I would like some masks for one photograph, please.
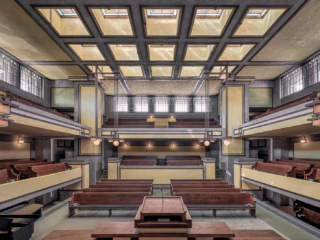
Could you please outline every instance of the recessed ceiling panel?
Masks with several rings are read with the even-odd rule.
[[[184,61],[208,61],[210,56],[211,56],[212,52],[215,47],[214,43],[210,45],[187,45],[187,48],[185,56]]]
[[[143,17],[145,29],[146,37],[161,36],[169,36],[173,37],[178,36],[179,32],[179,28],[181,16],[181,8],[148,8],[146,7],[142,9],[143,13]]]
[[[200,77],[200,75],[201,75],[204,68],[204,66],[184,66],[181,68],[180,77]]]
[[[124,44],[108,44],[108,46],[111,50],[114,57],[116,61],[139,61],[139,56],[137,50],[137,46],[134,44],[130,45]]]
[[[78,56],[81,60],[88,61],[105,61],[105,60],[100,50],[97,46],[96,44],[68,44],[68,45]]]
[[[158,81],[155,80],[151,81],[127,81],[127,84],[133,95],[169,95],[186,96],[191,95],[193,90],[196,86],[197,80],[184,80],[162,81]]]
[[[302,61],[309,57],[320,49],[320,22],[318,17],[320,10],[320,5],[318,0],[310,0],[278,33],[277,34],[253,59],[253,61]]]
[[[192,37],[215,36],[221,36],[229,21],[233,13],[234,9],[232,8],[216,8],[210,7],[212,8],[196,8],[194,13],[192,27],[189,35]]]
[[[48,8],[44,8],[38,7],[40,8],[36,8],[36,9],[40,14],[58,34],[58,35],[63,36],[90,36],[90,34],[83,23],[82,20],[74,7],[72,8],[64,8],[56,7]]]
[[[219,92],[219,87],[221,84],[221,80],[209,80],[209,95],[217,95]],[[203,83],[200,88],[196,95],[199,96],[205,96],[205,84]]]
[[[144,72],[143,74],[142,66],[119,66],[121,72],[124,77],[144,77]]]
[[[162,45],[153,44],[149,44],[148,47],[149,53],[149,57],[150,61],[174,61],[175,51],[175,45],[166,45],[160,44]]]
[[[288,65],[284,65],[286,66],[246,66],[236,75],[239,76],[255,76],[256,80],[273,80],[283,73],[290,69],[290,68],[294,66]]]
[[[244,58],[254,46],[254,44],[227,44],[222,54],[218,60],[219,61],[240,61],[244,59]]]
[[[173,67],[171,66],[151,66],[151,77],[171,77],[172,75]]]
[[[114,80],[102,80],[102,82],[104,89],[107,89],[104,92],[108,95],[116,95],[114,90]],[[126,95],[126,93],[121,84],[120,83],[119,81],[118,83],[118,94],[121,95]]]
[[[286,8],[249,8],[244,18],[235,33],[234,36],[240,37],[242,36],[263,37],[265,34],[274,24],[282,15],[286,10]]]
[[[54,80],[67,80],[69,75],[70,76],[81,75],[86,75],[86,73],[77,65],[31,65],[29,66],[45,76],[49,79]]]
[[[22,61],[71,61],[71,59],[44,31],[15,1],[7,0],[2,0],[0,10],[0,47]]]
[[[97,8],[91,7],[93,8],[89,8],[103,36],[134,36],[134,33],[132,27],[132,22],[131,17],[129,13],[129,9],[125,8]]]

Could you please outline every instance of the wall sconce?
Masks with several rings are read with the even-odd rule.
[[[24,142],[23,138],[20,136],[18,138],[18,144],[23,144]]]
[[[307,141],[305,136],[303,136],[303,137],[300,141],[300,143],[306,143]]]
[[[228,144],[229,146],[232,140],[231,138],[228,138],[223,140],[224,145],[228,146]]]
[[[93,140],[94,145],[98,146],[102,141],[102,139],[100,138],[91,138],[92,142]]]

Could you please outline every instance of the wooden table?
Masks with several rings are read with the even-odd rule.
[[[139,233],[138,229],[134,228],[134,222],[103,222],[93,231],[91,237],[94,238],[110,238],[114,237],[133,238],[133,237],[137,238],[139,237]],[[192,222],[193,225],[186,237],[201,238],[201,237],[218,238],[222,238],[233,237],[235,236],[234,231],[229,228],[225,223],[221,222]],[[157,237],[179,237],[177,234],[171,234],[166,234],[153,234],[155,240]],[[182,235],[179,236],[183,237]]]

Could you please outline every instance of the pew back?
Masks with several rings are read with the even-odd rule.
[[[29,178],[34,177],[46,175],[64,171],[69,170],[72,168],[66,163],[54,163],[56,164],[41,165],[29,167],[29,172],[28,174]]]
[[[267,163],[256,162],[252,167],[252,169],[255,169],[259,171],[275,174],[290,177],[296,177],[296,168],[288,165],[284,165]]]
[[[13,179],[16,181],[19,180],[19,176],[16,174],[12,172],[12,170],[5,169],[1,169],[0,172],[0,184],[6,183],[8,180]]]

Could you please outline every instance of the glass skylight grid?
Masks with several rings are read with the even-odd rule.
[[[204,9],[197,9],[196,13],[196,17],[211,18],[220,18],[221,15],[223,11],[223,9],[211,9],[208,8]]]
[[[156,8],[152,9],[146,9],[147,13],[147,17],[151,17],[168,18],[175,18],[177,17],[178,9],[159,9]]]
[[[76,11],[74,11],[76,10],[71,8],[71,9],[62,8],[64,9],[56,9],[57,13],[62,17],[78,17],[78,15]]]
[[[251,8],[250,8],[248,12],[246,17],[249,18],[262,18],[267,14],[268,10],[268,9]]]
[[[126,9],[101,9],[101,11],[104,17],[127,17],[128,15],[128,10]]]

